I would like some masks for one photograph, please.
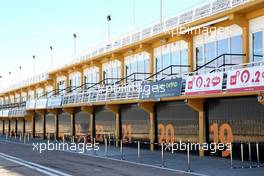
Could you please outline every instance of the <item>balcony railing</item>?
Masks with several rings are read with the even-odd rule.
[[[118,100],[136,100],[136,101],[140,99],[140,90],[143,83],[149,82],[149,77],[141,82],[133,81],[129,83],[125,83],[122,81],[115,84],[104,86],[93,87],[89,89],[82,89],[78,91],[73,91],[63,94],[55,94],[50,97],[44,97],[34,100],[30,100],[25,103],[21,104],[14,104],[2,106],[0,109],[0,115],[5,117],[9,116],[14,117],[22,115],[26,113],[26,110],[35,109],[56,108],[60,108],[64,106],[68,106],[84,104],[90,104],[103,103]],[[235,70],[244,68],[248,68],[260,66],[264,66],[264,59],[263,61],[251,63],[236,65],[228,65],[222,66],[221,64],[212,72],[217,72],[222,73],[224,78],[223,80],[222,91],[225,92],[227,83],[226,79],[229,72]],[[180,74],[176,75],[176,77],[180,77],[183,79],[183,83],[181,91],[181,95],[185,95],[185,83],[188,77],[196,75],[198,70],[196,72]],[[173,78],[170,73],[168,76],[163,78],[163,80],[167,80]],[[209,74],[212,70],[206,73]],[[155,81],[159,82],[160,80]],[[168,69],[170,70],[170,66]]]

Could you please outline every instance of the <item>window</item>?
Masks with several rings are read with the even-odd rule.
[[[242,37],[240,34],[239,36],[235,36],[231,38],[231,53],[234,54],[242,54]],[[244,57],[240,56],[232,56],[231,59],[230,64],[242,64],[242,58]]]
[[[230,54],[229,48],[228,39],[224,39],[217,41],[217,56],[220,56],[224,54]],[[226,55],[224,56],[223,56],[218,59],[217,66],[219,67],[223,65],[223,66],[231,61],[230,60],[229,58],[231,58],[227,55]]]
[[[204,63],[203,59],[204,61],[203,56],[203,46],[199,46],[197,47],[196,48],[196,67],[197,69],[201,67]]]
[[[263,32],[261,31],[259,32],[253,33],[253,37],[252,35],[253,39],[253,62],[257,62],[262,60],[263,58]]]

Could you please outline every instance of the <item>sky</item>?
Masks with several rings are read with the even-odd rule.
[[[106,17],[110,13],[112,17],[111,26],[111,37],[122,34],[137,28],[159,21],[160,17],[160,0],[135,0],[135,21],[136,26],[134,26],[134,0],[42,0],[23,0],[0,0],[0,59],[1,63],[0,76],[0,90],[11,84],[24,80],[34,74],[40,73],[50,68],[50,46],[53,45],[53,63],[59,64],[66,60],[70,60],[74,52],[74,44],[73,33],[77,33],[76,47],[78,53],[86,49],[107,39],[108,33],[108,25]],[[203,0],[163,0],[163,17],[169,17],[174,15],[178,12],[190,8]],[[31,58],[34,54],[36,59]]]

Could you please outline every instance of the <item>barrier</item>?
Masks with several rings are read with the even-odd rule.
[[[252,168],[252,162],[251,149],[251,143],[249,141],[248,146],[249,156],[250,166],[248,167]]]
[[[164,164],[164,145],[165,144],[161,143],[161,167],[162,167],[166,166]]]
[[[242,164],[241,168],[244,168],[244,156],[243,143],[241,143],[241,166]]]
[[[188,142],[187,149],[187,157],[188,167],[187,171],[190,172],[191,172],[191,168],[190,159],[190,147]]]
[[[140,141],[138,141],[138,146],[137,155],[138,161],[140,164],[141,161],[141,157],[140,148],[141,144],[140,146]]]

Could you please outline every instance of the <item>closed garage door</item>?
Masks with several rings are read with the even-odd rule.
[[[134,105],[122,105],[120,110],[121,112],[122,135],[123,140],[128,141],[146,141],[144,142],[150,141],[149,138],[149,131],[150,125],[149,114],[141,109],[139,108],[137,104],[132,104]]]
[[[95,128],[96,138],[101,140],[106,136],[108,137],[109,135],[112,139],[114,138],[115,130],[115,114],[112,112],[106,109],[104,108],[106,107],[98,107],[96,108],[95,109],[95,115],[94,113],[95,119]]]
[[[163,142],[170,143],[178,142],[180,141],[185,142],[189,141],[194,142],[198,142],[198,113],[192,109],[182,101],[180,102],[181,101],[177,102],[161,102],[156,104],[157,117],[158,125],[158,139],[159,143]]]

